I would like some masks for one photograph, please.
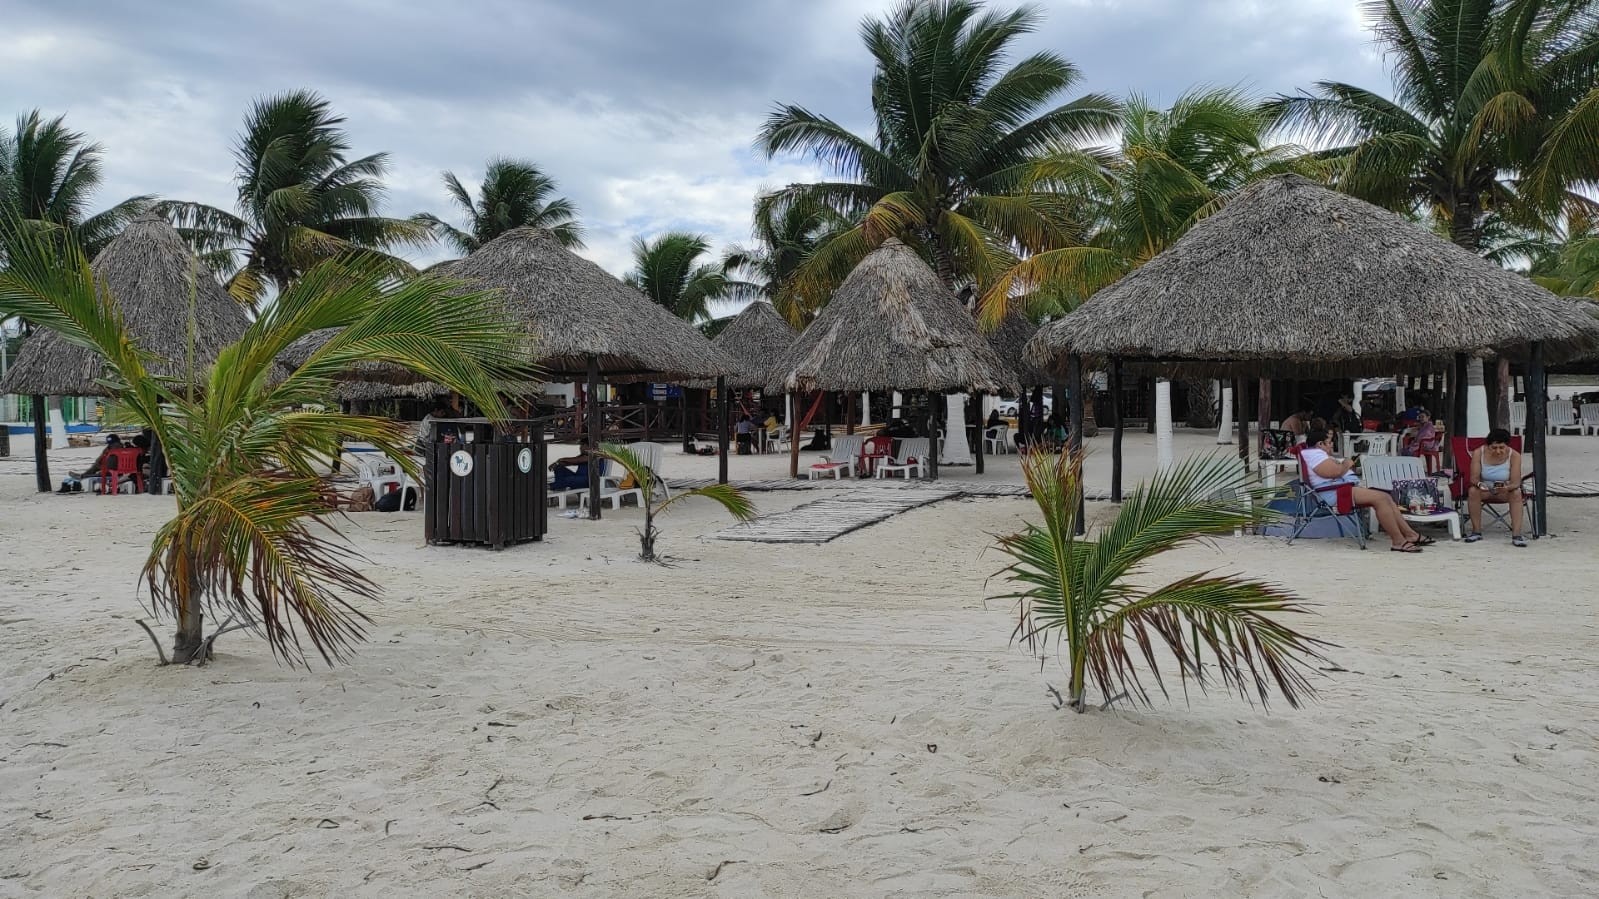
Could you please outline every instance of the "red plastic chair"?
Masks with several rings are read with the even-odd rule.
[[[893,438],[882,435],[872,437],[865,441],[862,448],[861,459],[863,475],[874,471],[877,464],[881,461],[892,457]]]
[[[100,494],[117,493],[123,478],[132,478],[137,492],[143,492],[144,485],[139,458],[143,451],[136,447],[126,447],[109,450],[103,463],[99,488]]]

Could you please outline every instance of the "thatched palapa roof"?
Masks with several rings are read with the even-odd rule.
[[[880,391],[905,390],[1000,392],[1013,378],[977,327],[975,320],[916,253],[897,239],[890,239],[864,259],[845,280],[815,320],[804,331],[774,369],[772,390]]]
[[[771,381],[773,364],[782,358],[795,341],[797,333],[769,302],[757,300],[751,303],[728,323],[712,342],[735,360],[739,366],[738,373],[727,378],[727,386],[733,389],[762,389]],[[697,382],[692,386],[705,386],[704,382]]]
[[[176,231],[159,217],[147,216],[135,220],[100,252],[91,265],[95,278],[115,301],[129,334],[140,347],[156,357],[148,366],[154,374],[177,377],[184,375],[189,351],[189,314],[191,297],[194,304],[194,362],[201,375],[223,347],[238,339],[248,327],[248,319],[238,302],[226,293],[208,268],[197,261]],[[0,393],[62,396],[107,394],[98,381],[106,375],[102,358],[92,350],[67,343],[53,332],[44,329],[28,339],[0,385]]]
[[[1044,327],[1028,346],[1028,361],[1043,367],[1058,366],[1070,350],[1087,357],[1151,361],[1168,373],[1206,376],[1345,377],[1435,369],[1457,353],[1493,352],[1521,358],[1532,341],[1542,341],[1549,361],[1575,357],[1599,347],[1599,325],[1582,304],[1552,294],[1521,275],[1503,269],[1394,214],[1294,175],[1283,175],[1253,185],[1158,256],[1095,295],[1074,312]]]
[[[669,381],[737,373],[737,364],[696,329],[599,267],[562,246],[546,229],[518,228],[500,236],[450,268],[448,275],[501,291],[510,315],[528,324],[534,336],[537,362],[542,372],[554,380],[559,376],[578,377],[586,374],[589,356],[597,356],[601,373],[610,381],[645,380]]]
[[[1050,386],[1059,380],[1047,371],[1029,363],[1026,358],[1026,346],[1038,329],[1024,316],[1018,312],[1011,312],[994,331],[986,335],[996,354],[1015,374],[1016,386],[1024,389],[1039,386]]]

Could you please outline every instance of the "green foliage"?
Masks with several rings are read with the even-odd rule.
[[[557,184],[530,161],[496,158],[489,161],[477,197],[451,172],[444,172],[443,180],[452,200],[467,219],[467,228],[462,230],[429,213],[416,214],[412,219],[425,225],[440,239],[452,245],[463,255],[474,252],[485,243],[515,228],[529,226],[548,229],[564,247],[581,249],[583,229],[576,219],[578,210],[569,199],[553,196]]]
[[[1452,241],[1475,253],[1485,250],[1484,219],[1492,213],[1523,227],[1546,228],[1555,214],[1591,214],[1596,204],[1572,188],[1594,185],[1599,169],[1599,61],[1599,19],[1588,0],[1378,0],[1364,5],[1391,62],[1394,101],[1370,90],[1338,82],[1319,82],[1313,92],[1278,98],[1273,107],[1284,128],[1322,146],[1321,156],[1337,160],[1342,169],[1338,184],[1345,191],[1393,210],[1423,209],[1445,225]]]
[[[237,214],[201,204],[168,202],[160,206],[209,266],[228,278],[228,291],[241,301],[256,307],[271,288],[281,292],[296,278],[319,263],[361,248],[387,260],[391,273],[410,273],[410,266],[386,253],[400,245],[431,240],[430,228],[420,222],[383,217],[378,213],[385,190],[381,180],[387,169],[387,154],[380,153],[349,160],[350,146],[343,122],[326,100],[312,91],[298,90],[255,101],[234,150],[238,187]]]
[[[852,222],[826,205],[801,199],[791,202],[782,202],[777,194],[767,193],[757,197],[754,213],[754,246],[731,246],[723,257],[723,269],[737,279],[729,282],[729,294],[735,298],[768,301],[795,327],[803,329],[823,300],[808,300],[794,291],[795,277],[806,263],[834,239],[848,232]]]
[[[1202,572],[1154,589],[1136,583],[1150,558],[1197,540],[1259,523],[1260,513],[1236,496],[1237,462],[1202,458],[1183,463],[1139,486],[1121,507],[1118,517],[1092,540],[1076,535],[1082,492],[1082,454],[1029,452],[1022,457],[1023,472],[1045,521],[1000,539],[1000,548],[1014,561],[1001,572],[1017,590],[999,597],[1018,600],[1019,620],[1015,636],[1041,655],[1054,643],[1056,653],[1070,669],[1069,705],[1083,712],[1089,674],[1107,700],[1120,692],[1148,705],[1149,699],[1130,642],[1164,696],[1166,692],[1157,645],[1169,652],[1184,685],[1191,676],[1202,689],[1208,686],[1206,649],[1223,687],[1250,699],[1251,688],[1265,705],[1273,686],[1293,708],[1315,693],[1305,675],[1311,662],[1324,660],[1317,647],[1329,645],[1301,635],[1268,615],[1307,611],[1296,597],[1264,582]]]
[[[28,229],[68,234],[92,257],[132,219],[152,207],[155,198],[147,196],[133,197],[99,213],[89,213],[91,201],[101,182],[102,146],[88,142],[84,134],[66,128],[64,116],[45,121],[38,109],[19,115],[14,131],[0,130],[0,220],[25,222]]]
[[[720,505],[740,523],[756,517],[756,509],[746,494],[732,485],[716,484],[677,492],[664,501],[656,503],[657,493],[665,486],[633,449],[623,444],[605,443],[598,448],[597,456],[611,460],[623,468],[639,486],[643,496],[642,506],[645,514],[645,525],[640,531],[641,547],[640,559],[647,562],[656,562],[655,543],[659,533],[654,523],[655,517],[680,501],[697,497],[706,498]]]
[[[855,135],[833,120],[795,105],[780,105],[766,120],[758,144],[770,156],[793,152],[809,154],[827,167],[838,180],[788,186],[766,200],[780,215],[792,204],[827,206],[853,225],[813,251],[782,290],[808,315],[868,252],[893,235],[921,251],[951,288],[970,283],[986,284],[1012,264],[1014,248],[1029,254],[1076,242],[1077,229],[1057,196],[1031,189],[1031,165],[1035,158],[1101,140],[1115,124],[1117,102],[1094,94],[1062,105],[1050,105],[1080,79],[1076,66],[1052,52],[1035,53],[1006,68],[1008,49],[1038,26],[1034,10],[986,11],[976,0],[904,0],[883,19],[867,19],[860,33],[876,63],[871,92],[876,131],[871,139]]]
[[[651,241],[641,237],[635,238],[632,245],[634,268],[624,276],[624,281],[680,318],[692,322],[709,320],[709,301],[727,296],[732,292],[732,281],[721,266],[699,261],[710,252],[706,236],[670,230]]]
[[[505,417],[494,383],[530,377],[523,338],[505,330],[493,298],[429,276],[396,283],[383,261],[359,255],[322,262],[291,284],[208,369],[188,363],[186,378],[157,377],[149,372],[150,355],[127,334],[112,298],[95,281],[86,257],[73,242],[61,248],[26,234],[16,237],[10,266],[0,274],[0,317],[18,314],[106,358],[113,401],[140,425],[156,431],[177,492],[177,514],[159,530],[144,571],[155,607],[180,621],[175,657],[187,662],[198,649],[198,625],[205,611],[237,617],[265,636],[276,655],[303,664],[312,649],[331,663],[362,636],[364,616],[350,600],[375,598],[377,591],[333,526],[337,495],[321,475],[346,440],[367,441],[417,475],[406,452],[412,441],[403,424],[384,418],[342,414],[330,397],[336,378],[358,362],[378,360],[402,366],[465,396],[491,417]],[[293,340],[326,327],[338,332],[299,368],[285,374],[276,358]]]
[[[1265,138],[1272,120],[1259,103],[1235,89],[1196,89],[1185,94],[1165,110],[1136,95],[1127,100],[1119,116],[1120,141],[1115,150],[1067,151],[1039,160],[1033,167],[1036,188],[1053,192],[1073,211],[1072,218],[1082,224],[1081,243],[1030,254],[988,285],[980,303],[985,326],[997,326],[1016,303],[1033,319],[1067,311],[1170,246],[1201,219],[1222,207],[1243,187],[1289,170],[1324,180],[1329,176],[1327,163],[1310,158],[1298,147],[1272,144]]]

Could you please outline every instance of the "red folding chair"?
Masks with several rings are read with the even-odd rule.
[[[1487,442],[1485,437],[1449,437],[1456,469],[1450,484],[1451,495],[1458,511],[1466,504],[1469,497],[1469,484],[1472,454]],[[1535,491],[1527,483],[1535,477],[1535,472],[1528,472],[1523,474],[1520,487],[1523,500],[1523,509],[1533,534],[1541,533],[1536,517]],[[1483,506],[1493,520],[1510,529],[1511,525],[1508,515],[1508,508],[1502,512],[1498,507],[1507,503],[1485,500]],[[1508,445],[1518,453],[1522,453],[1523,435],[1510,436]],[[1523,454],[1524,468],[1529,458]]]

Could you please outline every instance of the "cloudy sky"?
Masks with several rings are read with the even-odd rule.
[[[869,135],[869,59],[857,36],[859,21],[892,7],[888,0],[464,0],[429,4],[382,0],[279,0],[249,3],[208,0],[10,0],[0,62],[0,117],[39,107],[106,146],[104,203],[142,192],[233,207],[231,146],[251,99],[300,86],[319,90],[347,117],[356,153],[390,153],[389,214],[450,213],[439,175],[449,169],[474,184],[490,155],[536,160],[578,206],[588,231],[588,256],[616,274],[628,268],[630,239],[675,227],[704,232],[719,245],[747,239],[751,201],[758,189],[806,179],[817,172],[805,158],[766,160],[751,149],[758,125],[776,101],[799,103]],[[1264,96],[1332,78],[1382,89],[1387,81],[1354,0],[1047,0],[1041,28],[1017,47],[1018,54],[1049,48],[1076,62],[1085,76],[1081,89],[1169,100],[1194,84],[1237,85]],[[445,256],[436,247],[411,253],[419,263]]]

